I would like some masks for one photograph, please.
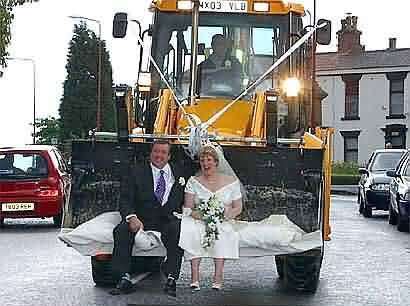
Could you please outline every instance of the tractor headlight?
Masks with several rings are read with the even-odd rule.
[[[290,77],[285,80],[283,84],[283,88],[284,92],[287,97],[297,97],[299,93],[301,88],[301,84],[299,80],[298,79],[294,77]]]

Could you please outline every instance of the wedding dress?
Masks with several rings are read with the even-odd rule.
[[[193,258],[204,257],[235,259],[239,259],[239,236],[238,232],[234,230],[233,221],[224,221],[218,225],[219,237],[210,248],[204,248],[201,243],[205,234],[205,226],[203,221],[194,219],[190,216],[182,216],[179,246],[185,251],[185,257],[188,261]],[[234,200],[238,200],[242,197],[240,188],[240,184],[238,180],[219,188],[216,192],[212,192],[199,182],[196,177],[191,177],[186,184],[185,193],[194,194],[194,205],[198,205],[202,201],[208,201],[210,197],[214,195],[225,207],[230,206]]]

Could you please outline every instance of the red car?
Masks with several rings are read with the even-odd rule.
[[[54,146],[40,145],[31,145],[22,147],[12,147],[0,148],[0,226],[4,226],[4,218],[38,218],[53,217],[54,226],[61,226],[63,206],[68,201],[71,184],[69,169],[60,152]]]

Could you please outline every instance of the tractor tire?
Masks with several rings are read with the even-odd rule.
[[[318,286],[321,266],[323,257],[323,250],[321,247],[320,249],[316,249],[300,254],[283,256],[283,280],[285,285],[288,289],[310,293],[316,292]]]
[[[389,205],[389,209],[388,222],[390,225],[397,225],[397,215],[393,208],[392,209],[391,203],[390,201]]]
[[[97,260],[95,256],[92,256],[91,259],[92,277],[94,282],[96,286],[101,287],[106,287],[115,285],[115,282],[112,276],[112,273],[111,260]]]
[[[279,279],[283,279],[284,275],[284,260],[283,256],[275,256],[275,260],[276,268],[278,276]]]

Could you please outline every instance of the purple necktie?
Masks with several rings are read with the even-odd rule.
[[[166,184],[164,176],[164,170],[160,170],[160,175],[157,181],[155,192],[154,192],[157,199],[162,206],[163,199],[165,192],[166,188]]]

